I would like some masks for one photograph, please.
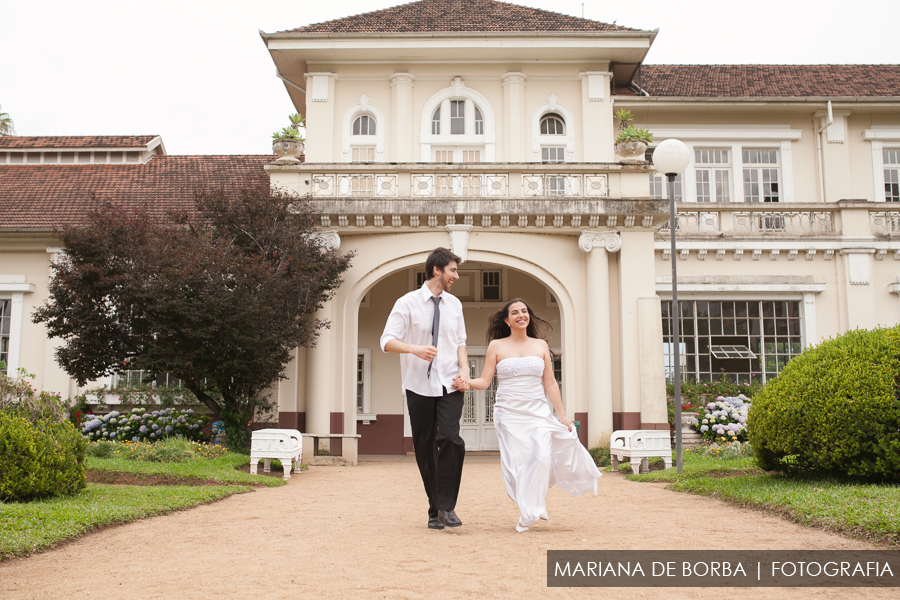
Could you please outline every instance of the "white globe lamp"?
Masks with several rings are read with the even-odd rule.
[[[682,173],[687,167],[690,162],[690,149],[682,142],[675,139],[670,139],[664,141],[657,146],[653,153],[652,159],[654,167],[661,173],[665,175],[676,175]]]

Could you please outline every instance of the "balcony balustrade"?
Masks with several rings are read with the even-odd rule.
[[[877,234],[900,234],[900,211],[870,211],[870,226],[873,232]]]
[[[834,212],[838,209],[822,210],[822,205],[795,205],[798,210],[787,210],[783,204],[776,209],[772,204],[702,204],[704,210],[698,210],[698,203],[682,203],[677,206],[676,231],[694,234],[756,234],[765,233],[788,234],[835,234],[835,223]],[[670,225],[668,221],[659,230],[667,235]],[[814,206],[817,210],[808,210]]]
[[[517,174],[501,173],[409,173],[409,195],[416,198],[504,198],[511,197],[510,180]],[[400,174],[366,173],[321,173],[312,175],[311,195],[315,198],[348,198],[361,197],[380,198],[397,197],[401,195]],[[521,174],[521,197],[607,197],[609,193],[608,175],[604,174],[585,174],[541,173],[541,174]]]

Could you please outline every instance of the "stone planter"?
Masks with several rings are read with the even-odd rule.
[[[701,445],[702,441],[702,437],[700,433],[694,430],[691,426],[692,419],[699,417],[699,413],[691,412],[681,412],[681,426],[682,448],[689,448]]]
[[[620,141],[615,143],[615,154],[625,159],[621,162],[643,162],[643,158],[647,148],[647,143],[640,141]]]
[[[273,141],[273,153],[281,157],[275,161],[281,163],[291,163],[304,162],[299,159],[303,154],[305,147],[305,143],[298,140],[288,139],[277,139]]]

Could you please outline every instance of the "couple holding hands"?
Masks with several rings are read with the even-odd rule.
[[[462,303],[448,292],[458,277],[460,258],[447,249],[438,247],[429,256],[425,264],[426,280],[422,287],[396,300],[381,338],[382,351],[400,353],[402,382],[407,401],[416,460],[429,501],[428,529],[462,526],[455,512],[466,446],[458,433],[465,392],[469,389],[487,389],[496,374],[499,381],[494,403],[494,423],[500,446],[502,472],[507,493],[521,510],[515,531],[524,532],[539,519],[548,520],[544,499],[554,483],[574,496],[587,492],[597,493],[597,478],[600,474],[587,450],[580,444],[573,424],[566,416],[552,368],[552,355],[543,335],[551,324],[533,314],[525,301],[515,298],[490,317],[487,335],[489,341],[483,374],[475,379],[469,371]]]

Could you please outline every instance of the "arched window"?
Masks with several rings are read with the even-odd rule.
[[[447,88],[438,91],[426,103],[421,113],[420,144],[422,162],[450,162],[454,163],[471,162],[493,162],[495,145],[494,114],[488,101],[479,92],[469,89],[460,78],[456,78]]]
[[[361,115],[355,119],[353,126],[352,135],[376,135],[376,123],[374,118],[368,115]]]
[[[440,104],[435,111],[432,118],[432,135],[440,135],[440,129],[441,111]]]
[[[540,131],[541,135],[565,135],[565,123],[562,117],[555,113],[548,113],[541,118],[540,125]]]

